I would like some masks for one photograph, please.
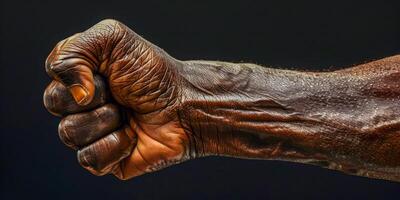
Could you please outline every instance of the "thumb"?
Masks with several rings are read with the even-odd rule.
[[[109,19],[100,22],[84,32],[76,34],[58,43],[46,60],[46,70],[49,75],[56,80],[60,81],[64,86],[68,88],[75,100],[80,105],[86,105],[90,103],[93,98],[95,90],[93,75],[93,71],[98,71],[97,67],[101,67],[106,65],[105,62],[110,55],[112,48],[121,38],[125,33],[121,27],[123,27],[118,21]]]
[[[93,63],[88,62],[87,59],[82,58],[82,56],[68,49],[69,45],[67,44],[71,42],[73,36],[60,42],[49,55],[46,61],[46,71],[50,76],[56,80],[61,82],[69,90],[76,102],[80,105],[86,105],[90,103],[94,96],[95,91],[94,80],[92,71],[94,67],[93,68]]]
[[[93,73],[97,72],[104,75],[109,62],[116,59],[111,55],[114,54],[121,56],[125,54],[133,43],[133,32],[123,24],[115,20],[107,19],[98,23],[87,30],[81,33],[76,34],[58,43],[46,60],[46,70],[49,75],[56,80],[60,81],[64,86],[68,88],[75,100],[80,105],[86,105],[90,103],[93,98],[95,89],[93,77]],[[117,51],[114,51],[119,43],[122,43]]]

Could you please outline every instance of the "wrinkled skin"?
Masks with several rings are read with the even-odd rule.
[[[114,20],[104,20],[86,31],[63,40],[53,49],[46,61],[46,71],[54,80],[47,88],[44,95],[45,106],[52,114],[63,117],[59,127],[60,138],[68,146],[78,151],[78,162],[95,175],[113,174],[124,180],[194,158],[211,155],[230,156],[242,158],[275,159],[311,164],[342,171],[351,174],[400,182],[400,56],[395,56],[347,69],[329,72],[302,72],[267,68],[252,64],[209,61],[180,61],[173,58],[161,49],[145,40],[121,23]]]
[[[188,138],[180,124],[175,108],[179,100],[179,84],[174,67],[178,62],[169,56],[162,50],[141,38],[125,26],[113,20],[105,20],[85,32],[77,34],[60,42],[49,56],[46,62],[46,69],[55,80],[46,90],[45,99],[46,107],[52,112],[56,114],[63,111],[62,107],[47,99],[66,102],[63,106],[73,104],[77,110],[71,107],[70,114],[61,121],[59,131],[60,137],[67,145],[78,149],[78,159],[81,165],[93,173],[99,175],[113,173],[121,179],[125,179],[168,166],[186,159],[186,150]],[[100,74],[107,80],[109,89],[115,102],[104,100],[100,101],[96,98],[89,95],[94,92],[93,73]],[[74,85],[81,85],[89,94],[84,99],[74,98],[80,105],[75,103],[61,83],[68,87],[75,96],[83,96],[85,92],[74,89]],[[97,77],[100,92],[106,93],[105,84],[101,85],[101,78]],[[84,105],[95,100],[97,105]],[[85,106],[89,112],[80,113]],[[102,55],[95,55],[101,51]],[[97,96],[106,96],[106,94],[101,94]]]

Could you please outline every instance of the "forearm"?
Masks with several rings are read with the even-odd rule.
[[[325,73],[301,72],[266,68],[250,64],[238,64],[218,62],[188,61],[180,71],[185,85],[188,89],[184,92],[182,100],[186,108],[179,113],[191,135],[191,147],[193,156],[206,155],[222,155],[249,158],[278,159],[315,164],[355,174],[388,179],[400,179],[400,109],[399,105],[400,63],[396,59],[390,58],[350,69]]]

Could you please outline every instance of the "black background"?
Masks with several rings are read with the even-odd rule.
[[[111,18],[120,20],[147,39],[161,47],[178,59],[199,59],[254,62],[263,65],[308,70],[325,70],[357,64],[400,53],[400,10],[399,1],[322,1],[308,2],[273,0],[236,2],[232,1],[125,1],[34,1],[0,0],[1,33],[0,42],[1,58],[0,73],[1,142],[0,151],[1,199],[212,199],[400,199],[400,183],[349,176],[337,172],[305,165],[273,161],[242,160],[229,158],[207,158],[190,161],[161,171],[123,182],[111,176],[97,177],[83,170],[77,162],[75,153],[63,145],[59,140],[57,134],[58,119],[48,114],[42,104],[42,92],[50,81],[44,70],[44,62],[47,55],[58,41],[74,33],[85,30],[102,19]]]

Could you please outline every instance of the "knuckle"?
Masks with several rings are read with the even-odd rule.
[[[116,121],[119,121],[120,114],[119,113],[118,107],[113,104],[108,104],[104,106],[100,108],[99,108],[97,113],[98,113],[97,117],[101,120],[104,119],[103,121],[104,123]]]
[[[86,169],[95,174],[98,174],[99,170],[98,165],[96,165],[96,163],[95,156],[92,155],[93,153],[84,149],[79,151],[78,152],[78,161],[81,166]],[[90,148],[89,146],[88,148]]]
[[[114,44],[121,40],[128,29],[125,25],[118,21],[113,19],[105,19],[96,24],[85,32],[84,37],[92,38],[91,41],[97,41],[95,42],[104,48],[110,48],[104,45],[108,43],[113,44]]]
[[[114,128],[119,125],[120,125],[121,118],[121,114],[118,107],[116,105],[112,104],[108,104],[100,108],[101,110],[100,109],[101,116],[100,116],[103,120],[104,123],[107,123],[107,126],[110,126]]]
[[[52,81],[45,90],[43,96],[43,102],[46,109],[51,113],[56,116],[62,116],[68,113],[68,112],[72,105],[76,104],[75,103],[74,99],[72,97],[65,87],[60,83],[55,81]]]
[[[102,20],[97,24],[101,25],[105,25],[114,26],[121,23],[122,22],[117,21],[119,20],[111,19],[105,19],[103,20]]]
[[[72,37],[76,36],[75,35],[60,41],[60,42],[57,43],[46,59],[45,64],[45,68],[47,73],[51,74],[54,73],[54,70],[57,65],[59,62],[59,53]]]
[[[108,172],[98,159],[98,157],[97,153],[93,147],[91,146],[89,146],[79,150],[77,155],[79,164],[84,168],[93,174],[99,176],[105,175]]]
[[[55,59],[55,57],[57,53],[56,54],[56,49],[53,49],[50,53],[46,59],[45,64],[45,69],[48,74],[53,74],[54,72],[53,73],[54,67],[53,62]]]
[[[71,136],[71,130],[72,129],[68,128],[68,119],[64,119],[59,123],[58,130],[60,140],[65,144],[65,145],[74,149],[77,149],[77,146],[75,145],[73,140]]]
[[[98,38],[100,37],[106,39],[110,36],[119,28],[121,23],[115,20],[111,19],[105,19],[94,25],[93,27],[86,31],[86,35],[90,37],[96,36],[94,37]]]
[[[43,97],[43,100],[45,108],[51,113],[57,116],[61,116],[57,113],[55,107],[56,109],[57,100],[54,95],[55,89],[55,85],[52,81],[51,85],[50,83],[45,90]]]
[[[120,114],[116,106],[112,104],[108,104],[106,105],[101,107],[95,110],[90,113],[90,118],[88,115],[87,120],[87,121],[91,121],[88,123],[91,123],[93,130],[100,133],[109,132],[110,132],[119,126],[121,122],[120,115]]]
[[[110,32],[114,32],[118,30],[122,30],[126,29],[126,26],[124,24],[117,20],[113,19],[104,19],[95,25],[94,27],[101,29],[108,30]]]

